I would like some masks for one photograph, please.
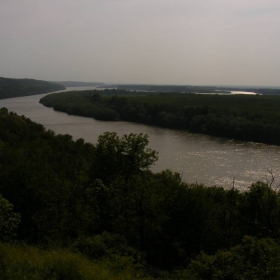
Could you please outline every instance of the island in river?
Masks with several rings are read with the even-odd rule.
[[[50,94],[39,101],[44,105],[69,114],[95,118],[99,120],[116,121],[122,120],[175,129],[182,129],[194,132],[244,141],[249,141],[270,144],[280,145],[280,113],[278,109],[280,106],[280,96],[276,95],[218,95],[177,93],[134,92],[124,90],[108,89],[103,91],[93,90],[80,92],[78,91]]]

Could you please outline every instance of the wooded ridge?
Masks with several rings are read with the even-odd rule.
[[[61,85],[48,82],[39,80],[29,79],[16,79],[6,78],[0,77],[0,99],[16,97],[26,96],[30,95],[41,94],[65,89],[65,87]]]

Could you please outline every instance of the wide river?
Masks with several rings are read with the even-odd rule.
[[[230,188],[234,179],[236,188],[243,189],[249,188],[250,184],[259,180],[262,181],[270,178],[268,170],[272,170],[276,183],[280,181],[277,177],[280,173],[280,147],[256,143],[248,143],[189,133],[185,131],[166,129],[145,125],[126,122],[110,122],[98,121],[93,119],[69,115],[55,111],[40,104],[39,101],[44,95],[30,96],[0,100],[0,107],[4,107],[20,115],[24,115],[33,121],[43,124],[47,129],[51,129],[58,134],[68,134],[73,136],[73,139],[84,138],[87,142],[96,143],[99,135],[107,131],[116,132],[120,135],[132,133],[141,133],[148,134],[150,142],[149,147],[159,152],[159,160],[152,169],[156,172],[167,169],[180,173],[184,181],[191,183],[203,183],[210,186],[215,185]]]

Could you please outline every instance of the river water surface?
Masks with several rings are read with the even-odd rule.
[[[272,170],[277,182],[279,182],[276,175],[280,174],[280,147],[256,143],[248,143],[235,141],[208,136],[189,133],[185,131],[166,129],[139,124],[124,122],[110,122],[98,121],[93,119],[69,115],[55,111],[40,104],[39,100],[46,94],[0,100],[0,107],[4,107],[20,115],[24,115],[34,121],[41,124],[59,134],[68,134],[73,136],[73,139],[84,138],[87,142],[96,143],[99,135],[107,131],[116,132],[120,135],[132,133],[141,133],[148,134],[150,142],[149,147],[159,152],[159,161],[153,166],[152,170],[156,172],[169,169],[180,173],[184,181],[191,183],[203,183],[210,186],[214,185],[221,186],[228,188],[232,187],[233,178],[235,181],[235,187],[242,189],[246,189],[250,184],[259,180],[262,181],[270,178],[268,170]]]

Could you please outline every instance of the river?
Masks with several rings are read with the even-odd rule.
[[[184,131],[167,129],[139,124],[124,122],[110,122],[98,121],[93,119],[69,115],[55,111],[40,104],[39,100],[46,94],[0,100],[0,107],[4,107],[20,115],[24,115],[34,121],[41,124],[59,134],[68,134],[73,136],[73,139],[84,138],[86,142],[96,143],[100,134],[109,131],[116,132],[120,135],[132,133],[141,133],[148,134],[150,142],[149,147],[159,152],[159,161],[151,168],[155,172],[167,169],[180,173],[184,181],[191,183],[201,183],[211,186],[215,185],[227,188],[232,187],[233,179],[235,180],[235,188],[244,189],[248,188],[250,184],[259,180],[262,181],[270,178],[268,170],[272,170],[276,183],[280,181],[276,179],[280,171],[280,146],[275,146],[248,142],[242,142],[224,139],[203,135],[195,134]]]

